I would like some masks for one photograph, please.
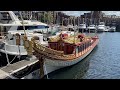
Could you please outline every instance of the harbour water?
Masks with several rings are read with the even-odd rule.
[[[100,39],[98,46],[96,47],[90,55],[77,64],[73,66],[67,68],[61,69],[55,72],[50,74],[49,77],[49,78],[54,79],[120,79],[120,33],[118,32],[106,32],[108,33],[103,32],[105,33],[100,33],[98,34]]]
[[[80,62],[75,65],[65,68],[58,70],[48,75],[49,79],[120,79],[120,32],[103,32],[105,33],[101,33],[97,34],[99,35],[99,38],[100,40],[98,45],[93,51],[93,52]],[[4,57],[0,56],[0,59],[4,59]]]

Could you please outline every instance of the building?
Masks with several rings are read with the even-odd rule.
[[[35,17],[35,13],[37,12],[34,11],[12,11],[19,17],[17,18],[21,19],[20,14],[20,12],[24,20],[35,19],[37,19]]]
[[[81,19],[80,23],[86,22],[88,24],[99,24],[100,20],[102,21],[102,18],[104,13],[103,13],[100,11],[92,11],[88,13],[84,13],[83,15],[80,15]]]

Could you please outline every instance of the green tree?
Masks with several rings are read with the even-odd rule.
[[[51,11],[47,11],[49,12],[45,12],[41,14],[41,22],[48,23],[49,24],[53,22],[53,17],[51,13]]]

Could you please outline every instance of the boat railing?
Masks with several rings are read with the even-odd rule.
[[[32,43],[34,50],[35,50],[39,53],[41,53],[46,56],[50,58],[60,59],[65,60],[70,60],[74,58],[76,56],[73,54],[66,55],[65,56],[64,51],[60,51],[54,50],[50,48],[46,47],[42,45],[38,42],[37,41],[33,41]]]
[[[72,59],[76,58],[76,54],[67,54],[69,55],[65,54],[64,55],[64,51],[58,51],[45,46],[44,46],[37,41],[33,39],[32,42],[33,51],[34,49],[36,53],[37,51],[37,53],[45,56],[45,57],[50,58],[57,60],[74,60]],[[93,40],[91,43],[90,41],[89,47],[86,48],[89,48],[94,42]],[[81,52],[85,52],[83,51],[86,49],[84,45],[83,47],[85,48],[83,49],[82,50]],[[89,41],[89,40],[88,39],[88,41]]]
[[[41,51],[47,52],[48,53],[52,55],[57,55],[61,56],[65,53],[63,51],[59,51],[55,50],[52,49],[42,45],[38,42],[37,41],[33,41],[33,45],[35,45],[33,47]]]

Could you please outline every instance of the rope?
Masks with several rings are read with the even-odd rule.
[[[20,46],[18,44],[19,54],[19,62],[20,60],[20,56],[21,58],[20,51]]]
[[[15,59],[17,55],[12,59],[12,61],[8,63],[11,64]]]
[[[6,51],[6,42],[5,44],[5,51],[7,62],[8,64],[6,65],[8,65],[12,63],[15,59],[17,55],[13,58],[11,62],[10,61],[8,57],[8,55]],[[18,47],[19,48],[19,52],[20,52],[20,48]],[[4,41],[5,43],[5,38]],[[20,56],[20,53],[19,54]],[[20,58],[19,59],[20,61]]]
[[[7,61],[8,65],[9,63],[10,65],[8,55],[6,51],[6,42],[5,45],[5,52]]]

